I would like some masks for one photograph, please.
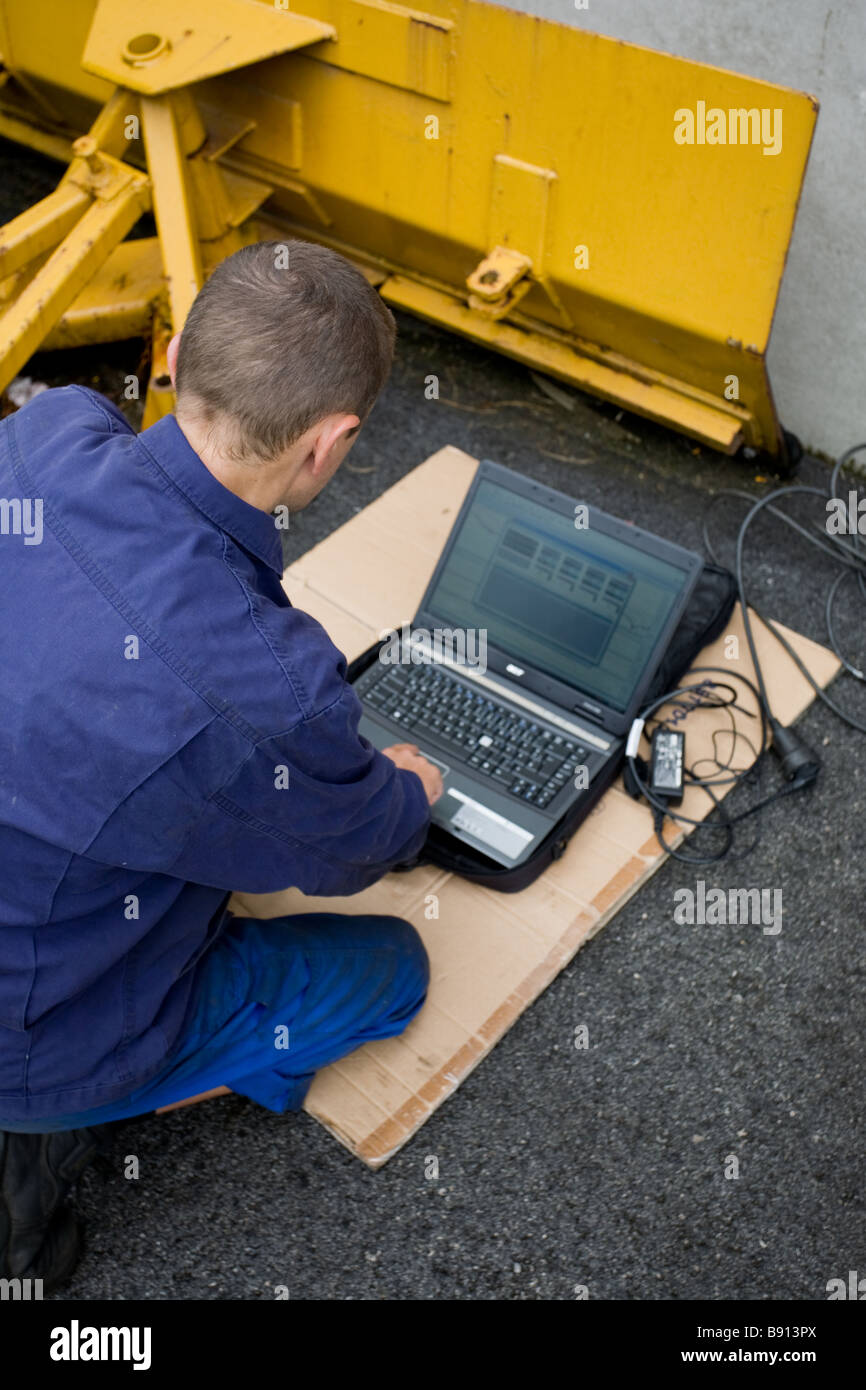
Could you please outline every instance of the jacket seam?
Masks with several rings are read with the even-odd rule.
[[[286,665],[277,653],[264,628],[258,619],[249,589],[238,574],[229,559],[228,548],[228,541],[225,531],[222,535],[224,565],[240,589],[246,602],[250,618],[272,658],[290,687],[299,707],[304,721],[311,717],[308,713],[310,702],[305,686]]]
[[[99,411],[108,424],[111,433],[121,433],[119,421],[106,410],[98,394],[90,390],[79,383],[71,383],[72,389],[80,393],[91,406]],[[132,438],[136,437],[133,428],[124,418],[128,433]]]

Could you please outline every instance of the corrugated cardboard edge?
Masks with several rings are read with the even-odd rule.
[[[404,1106],[375,1130],[359,1145],[348,1139],[326,1115],[319,1111],[311,1111],[319,1122],[345,1144],[372,1169],[378,1169],[403,1147],[435,1109],[450,1096],[501,1039],[527,1007],[551,984],[587,941],[597,934],[665,860],[663,855],[653,864],[634,858],[619,871],[593,903],[608,900],[607,908],[595,918],[582,910],[540,964],[533,969],[518,988],[490,1016],[485,1023]],[[618,886],[611,899],[612,884]]]

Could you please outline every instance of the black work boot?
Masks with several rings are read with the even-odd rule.
[[[42,1279],[44,1291],[51,1291],[70,1277],[81,1255],[81,1228],[71,1209],[62,1205],[70,1188],[88,1164],[105,1146],[105,1134],[112,1126],[106,1125],[47,1134],[25,1134],[0,1130],[0,1277]]]

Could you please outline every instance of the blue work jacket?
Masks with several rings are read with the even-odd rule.
[[[170,415],[137,436],[118,409],[94,391],[74,386],[44,392],[0,424],[0,1123],[72,1113],[120,1098],[158,1072],[180,1034],[197,964],[223,926],[227,891],[267,892],[294,886],[312,895],[352,895],[421,848],[430,818],[419,777],[399,769],[358,734],[360,701],[345,680],[346,662],[317,621],[291,605],[281,586],[282,548],[274,518],[233,495],[207,469]]]

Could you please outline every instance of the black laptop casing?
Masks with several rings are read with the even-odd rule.
[[[395,871],[406,871],[430,862],[463,878],[501,892],[517,892],[528,886],[553,862],[563,855],[570,839],[621,771],[626,741],[620,737],[617,748],[583,796],[570,806],[523,862],[514,867],[503,866],[433,823],[421,852],[412,862],[395,866]],[[737,600],[737,583],[730,571],[716,565],[704,564],[650,684],[640,693],[642,705],[676,687],[703,649],[723,632]],[[346,678],[351,684],[372,665],[384,643],[378,640],[349,665]]]

